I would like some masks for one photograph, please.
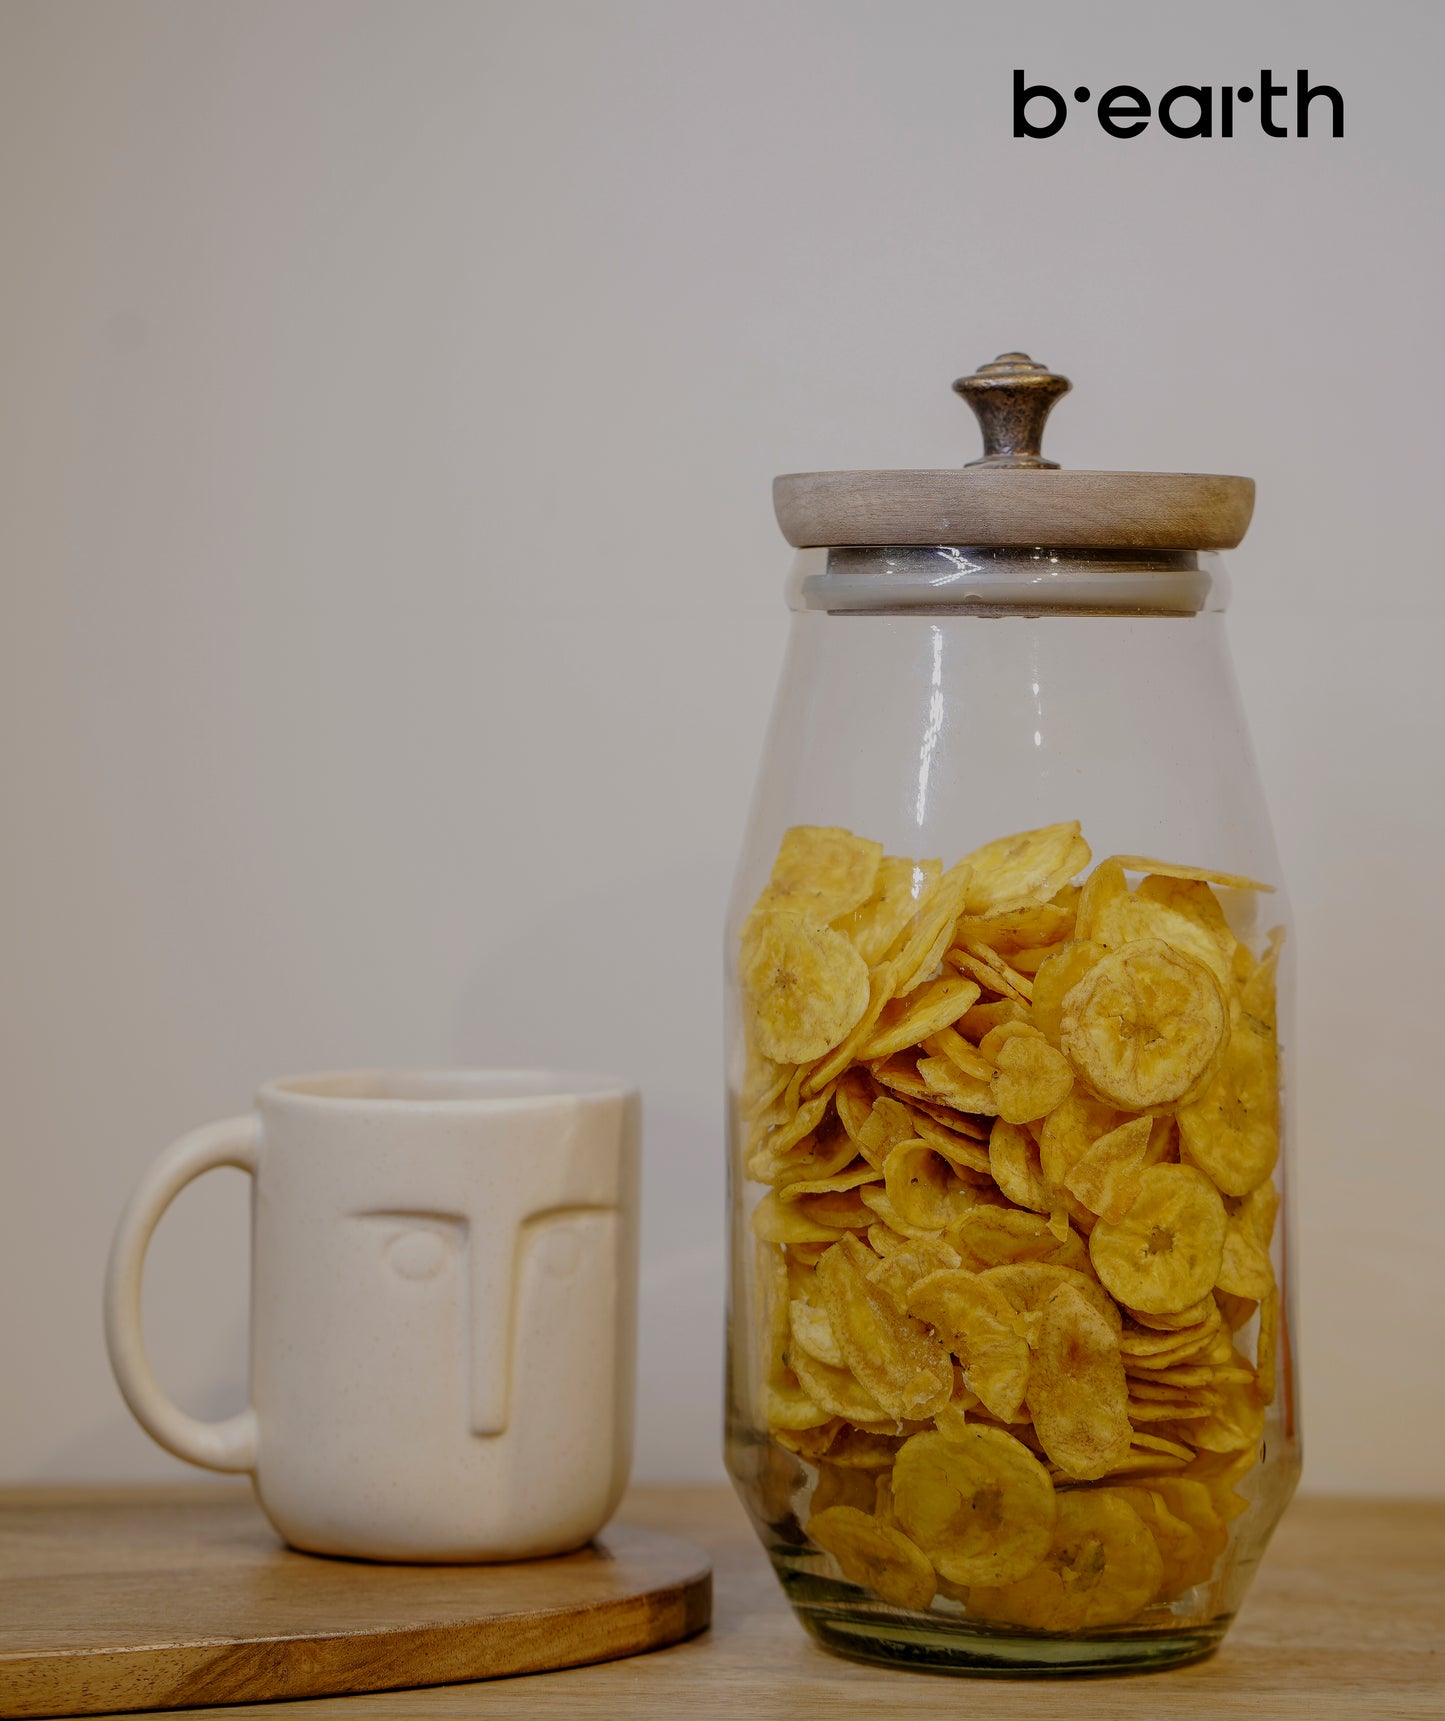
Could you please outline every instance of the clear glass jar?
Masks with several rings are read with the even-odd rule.
[[[971,1673],[1028,1673],[1176,1664],[1209,1652],[1225,1631],[1300,1473],[1288,1293],[1278,1047],[1290,1046],[1290,929],[1271,832],[1230,665],[1219,557],[1185,552],[924,547],[800,551],[790,585],[791,639],[731,904],[727,940],[731,1228],[727,1456],[729,1470],[800,1621],[825,1647],[866,1660]]]

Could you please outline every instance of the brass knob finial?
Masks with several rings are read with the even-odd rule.
[[[1041,457],[1040,448],[1045,422],[1056,400],[1072,388],[1068,378],[1052,373],[1021,352],[1004,353],[972,374],[954,381],[952,388],[966,400],[978,418],[984,441],[984,456],[967,464],[974,467],[1056,469],[1059,463]]]

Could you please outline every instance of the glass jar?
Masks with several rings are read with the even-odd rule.
[[[1037,452],[1043,414],[1067,384],[1012,354],[983,407],[986,460],[964,473],[813,475],[795,481],[821,532],[863,539],[844,548],[808,545],[797,496],[780,493],[780,514],[800,548],[790,585],[791,637],[727,927],[731,1241],[727,1466],[800,1621],[827,1648],[872,1661],[980,1674],[1174,1665],[1210,1652],[1224,1633],[1300,1472],[1284,1235],[1280,1053],[1290,1039],[1290,929],[1267,815],[1229,662],[1220,548],[1242,536],[1253,490],[1245,481],[1054,473]],[[926,543],[948,514],[968,545]],[[1037,530],[1053,547],[1006,542]]]

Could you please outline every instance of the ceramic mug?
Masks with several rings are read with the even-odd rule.
[[[107,1344],[118,1385],[143,1428],[175,1455],[212,1469],[253,1473],[261,1505],[287,1542],[312,1552],[404,1561],[490,1561],[554,1554],[583,1545],[613,1514],[629,1474],[632,1440],[640,1107],[637,1094],[608,1078],[545,1071],[340,1072],[266,1084],[251,1115],[213,1124],[179,1140],[147,1172],[117,1227],[104,1291]],[[145,1355],[140,1322],[142,1267],[150,1235],[171,1201],[197,1175],[218,1166],[240,1167],[253,1177],[250,1404],[235,1417],[210,1423],[184,1413],[162,1393]]]

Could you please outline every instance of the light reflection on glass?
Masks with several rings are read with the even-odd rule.
[[[934,753],[942,730],[944,706],[942,689],[943,635],[941,627],[933,624],[930,628],[932,653],[929,701],[929,716],[920,747],[917,796],[915,814],[917,824],[921,828],[924,824],[930,773]]]

